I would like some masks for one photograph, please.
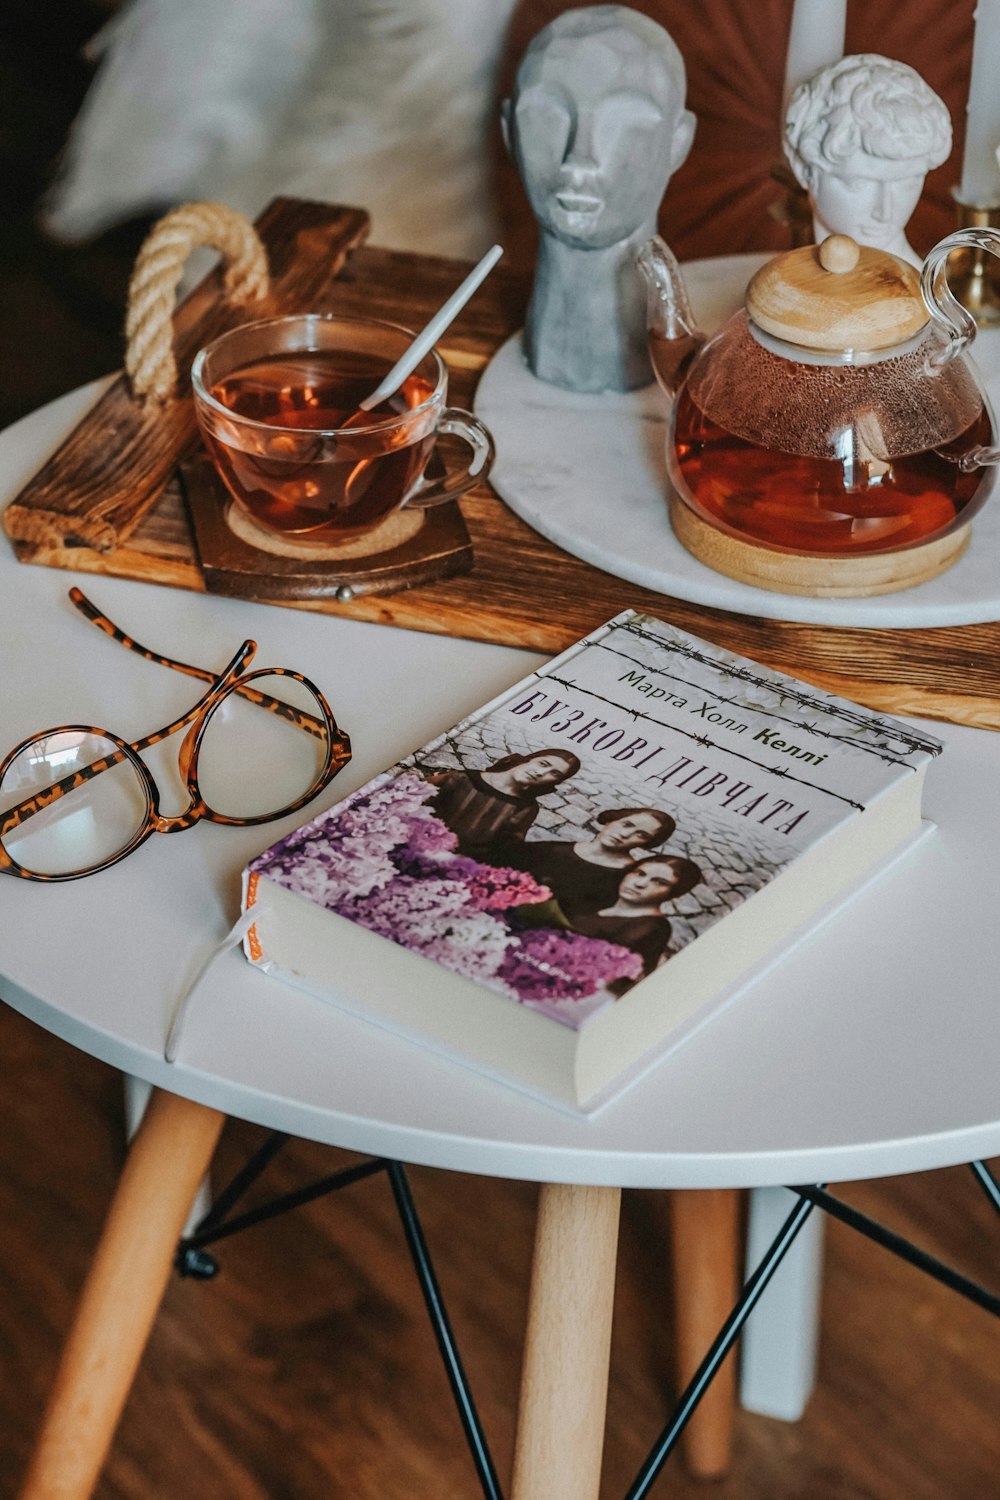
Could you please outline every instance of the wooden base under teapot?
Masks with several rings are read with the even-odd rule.
[[[972,521],[945,535],[898,551],[845,556],[786,553],[743,541],[717,529],[697,515],[672,491],[669,498],[670,519],[675,534],[687,551],[716,572],[757,588],[793,595],[829,598],[867,597],[910,588],[934,578],[957,561],[969,543]]]

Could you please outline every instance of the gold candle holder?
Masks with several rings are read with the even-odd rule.
[[[1000,263],[994,255],[978,247],[953,251],[948,262],[948,282],[953,295],[971,313],[979,328],[1000,327]],[[962,201],[953,189],[953,197],[956,204],[958,228],[983,227],[1000,227],[1000,204],[987,206],[973,204]]]

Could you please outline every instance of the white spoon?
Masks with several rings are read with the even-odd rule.
[[[360,403],[360,411],[369,411],[395,393],[457,315],[502,255],[503,251],[501,245],[494,245],[483,257],[452,295],[432,318],[373,392]]]

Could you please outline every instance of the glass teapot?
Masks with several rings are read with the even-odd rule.
[[[735,569],[722,563],[690,542],[706,529],[752,548],[829,560],[903,551],[964,531],[954,546],[942,542],[945,567],[964,546],[970,520],[988,496],[1000,457],[992,413],[976,369],[965,354],[976,333],[975,321],[949,290],[945,263],[953,249],[975,247],[1000,255],[1000,232],[983,227],[955,232],[932,249],[921,272],[896,257],[839,236],[777,256],[754,274],[743,307],[708,341],[695,327],[677,261],[660,238],[645,243],[637,261],[647,284],[649,345],[657,380],[674,402],[667,449],[674,527],[684,544],[725,573]],[[897,588],[918,580],[904,571]]]

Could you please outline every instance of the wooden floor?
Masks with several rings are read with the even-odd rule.
[[[173,1282],[98,1492],[99,1500],[477,1500],[479,1494],[384,1178],[380,1175],[220,1246],[221,1273],[214,1282]],[[794,1426],[739,1413],[731,1476],[709,1487],[692,1482],[673,1458],[653,1490],[664,1498],[711,1494],[714,1500],[1000,1500],[1000,1324],[835,1223],[828,1231],[820,1385],[804,1421]],[[0,1497],[12,1496],[122,1155],[121,1092],[117,1075],[0,1007],[0,1047],[5,1081],[0,1108]],[[414,1169],[410,1179],[502,1482],[507,1487],[535,1204],[533,1187]],[[664,1419],[674,1386],[668,1351],[671,1313],[665,1275],[662,1195],[634,1192],[624,1198],[603,1496],[623,1495]],[[843,1189],[844,1196],[999,1290],[1000,1221],[965,1168]],[[330,1149],[293,1141],[278,1158],[254,1196],[302,1185],[353,1159]],[[221,1183],[264,1137],[257,1128],[229,1122],[216,1163]]]

